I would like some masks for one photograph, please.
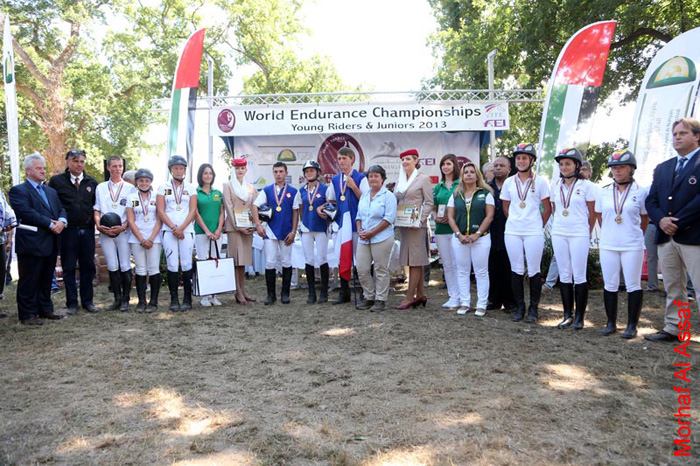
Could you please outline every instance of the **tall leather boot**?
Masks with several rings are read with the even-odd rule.
[[[333,302],[333,305],[337,305],[349,302],[351,301],[349,283],[348,281],[341,278],[340,283],[341,285],[339,295],[337,300]]]
[[[573,283],[561,283],[561,281],[559,286],[563,305],[564,313],[564,317],[562,321],[558,324],[558,329],[565,329],[570,327],[573,321],[574,295],[574,287]]]
[[[109,271],[109,276],[110,286],[112,289],[114,300],[112,304],[107,307],[107,310],[115,310],[120,309],[121,305],[122,296],[121,283],[121,278],[119,270],[115,271]]]
[[[307,304],[312,304],[316,303],[317,299],[315,287],[315,269],[313,265],[306,264],[305,270],[307,279],[308,287],[308,295]]]
[[[290,291],[293,268],[291,267],[287,267],[282,269],[282,281],[281,300],[282,304],[290,304]]]
[[[542,282],[540,273],[538,273],[529,279],[530,287],[530,304],[527,316],[525,321],[529,323],[536,323],[538,319],[538,308],[541,296]]]
[[[579,330],[583,329],[584,325],[584,320],[588,299],[589,289],[587,281],[586,283],[578,284],[575,285],[575,303],[576,307],[575,312],[575,316],[573,324],[573,330]]]
[[[607,321],[605,329],[601,333],[605,336],[609,336],[617,331],[616,323],[618,308],[618,292],[611,292],[604,289],[604,296],[603,294],[605,311],[607,317]]]
[[[267,291],[267,297],[263,304],[270,305],[276,302],[276,269],[265,269],[265,275]]]
[[[634,338],[637,334],[637,327],[641,312],[643,297],[643,292],[641,289],[633,292],[628,292],[628,323],[626,328],[622,335],[623,338],[629,339]]]
[[[516,310],[512,317],[512,321],[517,322],[521,321],[523,319],[525,312],[524,289],[524,276],[511,271],[511,284],[513,291],[514,296],[516,303]]]
[[[183,282],[183,301],[180,310],[185,311],[192,309],[192,285],[193,269],[182,272]]]
[[[136,308],[136,312],[145,312],[147,304],[146,299],[146,295],[147,277],[144,275],[136,275],[135,279],[138,301]]]
[[[319,297],[318,304],[322,304],[328,302],[329,274],[329,267],[327,263],[320,265],[321,285]]]
[[[150,301],[148,305],[145,310],[145,312],[150,313],[156,311],[158,306],[158,300],[162,279],[161,274],[159,273],[149,277],[149,281],[151,289],[150,296]]]
[[[121,302],[120,311],[125,312],[129,310],[130,293],[132,281],[132,273],[130,269],[129,271],[121,272],[122,299]]]
[[[169,307],[170,311],[176,312],[180,311],[180,305],[178,293],[179,279],[178,272],[174,272],[168,271],[167,276],[168,280],[168,284],[171,300]]]

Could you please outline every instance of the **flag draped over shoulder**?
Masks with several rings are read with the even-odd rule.
[[[18,120],[16,90],[14,66],[14,57],[11,32],[10,27],[9,15],[5,15],[3,42],[3,77],[6,109],[6,113],[8,140],[8,145],[11,163],[12,180],[13,185],[20,184],[19,152],[18,133]]]
[[[340,241],[339,270],[339,274],[341,278],[347,281],[351,281],[352,277],[353,255],[353,236],[351,215],[349,211],[346,211],[343,215],[342,225],[339,233]]]
[[[192,160],[195,114],[198,88],[203,48],[205,29],[200,29],[191,35],[187,41],[177,64],[173,85],[169,125],[168,146],[168,157],[176,154],[185,156],[190,164]]]
[[[556,177],[559,169],[554,162],[555,155],[561,150],[568,147],[577,147],[585,154],[589,144],[594,114],[597,108],[597,102],[616,25],[616,21],[603,21],[586,26],[573,35],[565,45],[559,55],[547,88],[547,92],[540,131],[539,142],[538,173]]]

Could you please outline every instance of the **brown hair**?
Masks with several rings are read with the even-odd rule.
[[[347,147],[343,147],[338,151],[338,155],[346,156],[351,158],[355,161],[355,154],[353,150]]]
[[[440,161],[439,166],[441,173],[441,181],[445,183],[445,175],[442,171],[442,165],[447,161],[452,161],[454,169],[453,176],[455,180],[458,178],[460,171],[459,161],[456,155],[452,154],[445,154]]]
[[[477,178],[476,184],[477,188],[485,189],[493,195],[493,189],[486,183],[480,170],[477,164],[473,163],[475,162],[468,161],[461,167],[458,187],[454,191],[455,194],[462,194],[465,192],[464,187],[464,172],[467,167],[473,167]]]
[[[691,118],[681,118],[673,123],[672,128],[672,132],[678,124],[682,124],[688,129],[696,136],[700,134],[700,123],[697,119]]]

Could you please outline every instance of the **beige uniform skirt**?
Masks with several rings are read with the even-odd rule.
[[[415,229],[405,228],[397,228],[400,244],[400,264],[403,266],[424,266],[429,264],[428,237],[426,228]]]

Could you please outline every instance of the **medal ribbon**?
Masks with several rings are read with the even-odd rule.
[[[174,184],[174,181],[171,180],[171,184],[173,188],[173,195],[175,199],[176,205],[181,205],[183,193],[184,191],[184,183],[180,184],[179,194],[177,189]]]
[[[119,182],[118,186],[118,190],[116,192],[116,196],[114,193],[112,187],[113,183],[110,181],[108,184],[108,188],[110,196],[112,200],[113,204],[117,204],[117,202],[119,199],[120,194],[122,190],[124,182],[123,181]]]
[[[521,184],[520,179],[517,175],[516,178],[516,187],[519,199],[523,202],[526,200],[528,193],[533,181],[532,178],[528,178],[528,180],[525,184],[525,186],[524,190],[521,190]]]
[[[617,216],[621,216],[624,206],[629,194],[630,190],[631,184],[626,186],[624,193],[620,196],[617,182],[614,185],[613,193],[614,209]]]
[[[565,182],[560,183],[560,198],[564,209],[568,209],[570,205],[572,196],[577,179],[576,181],[575,179],[571,186],[566,195],[564,194],[564,190]]]
[[[318,184],[316,184],[313,191],[310,191],[307,183],[307,197],[309,204],[309,206],[313,206],[313,199],[317,190],[318,190]]]
[[[140,194],[139,199],[140,197],[142,211],[143,213],[144,219],[148,217],[148,211],[150,206],[151,196],[151,191],[149,191],[148,194],[148,198],[146,202],[144,203],[142,196],[142,194]]]
[[[273,190],[274,196],[275,194],[275,199],[278,207],[281,207],[281,204],[283,200],[285,194],[287,190],[287,186],[285,182],[284,189],[280,192],[280,196],[278,197],[276,190],[276,189]]]
[[[344,196],[346,191],[347,185],[346,179],[347,175],[343,174],[342,175],[339,182],[340,186],[341,196]]]

